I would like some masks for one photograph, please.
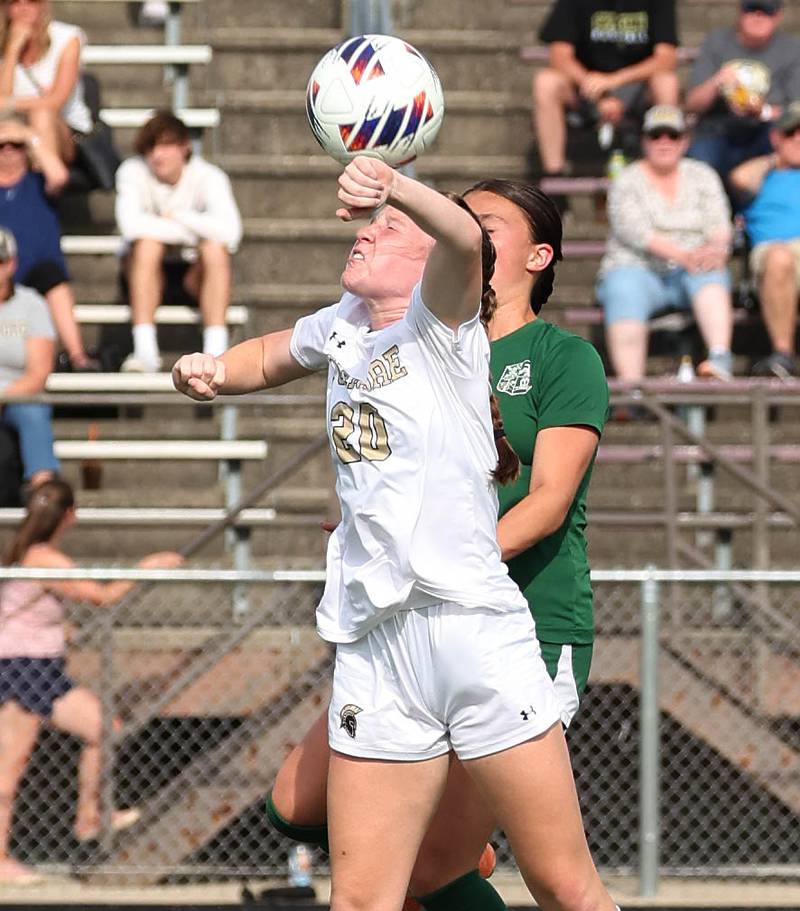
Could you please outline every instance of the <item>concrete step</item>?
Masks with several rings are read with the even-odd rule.
[[[339,29],[240,28],[215,29],[203,39],[214,47],[213,71],[215,84],[239,90],[279,87],[304,89],[315,64],[327,50],[343,40]],[[427,29],[403,29],[402,36],[427,56],[439,74],[446,96],[452,90],[475,89],[505,91],[528,91],[529,79],[524,68],[518,65],[519,48],[517,35],[495,30],[433,30]]]
[[[453,91],[448,93],[445,118],[434,149],[439,154],[466,155],[524,155],[530,142],[531,132],[528,97],[496,92]],[[270,90],[248,91],[232,90],[225,93],[220,144],[223,154],[236,154],[245,149],[259,148],[265,154],[313,154],[318,148],[306,121],[303,90]]]
[[[282,0],[214,0],[204,4],[204,23],[208,28],[241,27],[242,23],[248,23],[255,28],[272,26],[278,28],[340,29],[341,25],[341,3],[337,0],[308,0],[298,3],[287,3]]]

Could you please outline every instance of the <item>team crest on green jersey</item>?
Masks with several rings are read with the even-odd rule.
[[[526,394],[531,388],[531,363],[528,359],[519,363],[507,365],[504,370],[497,385],[497,391],[503,393],[514,396]]]

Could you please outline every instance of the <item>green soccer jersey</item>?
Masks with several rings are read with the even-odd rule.
[[[585,425],[602,432],[608,411],[608,385],[599,355],[590,343],[539,318],[491,343],[491,369],[494,386],[508,439],[521,459],[519,480],[498,489],[501,515],[522,500],[528,492],[537,431],[551,427]],[[538,638],[549,643],[590,643],[593,638],[593,611],[586,537],[586,497],[594,459],[582,479],[562,527],[508,562],[510,574],[528,601],[536,622]]]

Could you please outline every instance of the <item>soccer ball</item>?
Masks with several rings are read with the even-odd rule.
[[[734,84],[726,87],[724,91],[725,96],[730,105],[741,108],[755,107],[764,102],[769,92],[771,83],[771,72],[765,65],[758,61],[744,59],[731,61],[726,65],[734,70],[736,78]]]
[[[346,163],[357,155],[376,156],[392,166],[407,163],[430,147],[439,130],[444,115],[444,101],[440,81],[432,66],[420,52],[400,38],[381,35],[365,35],[348,39],[325,54],[312,72],[306,91],[306,113],[314,136],[325,151],[338,161]]]

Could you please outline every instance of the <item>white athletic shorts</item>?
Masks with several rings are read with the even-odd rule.
[[[532,618],[527,609],[505,613],[444,602],[428,608],[403,611],[387,619],[354,643],[337,644],[332,696],[329,711],[329,744],[337,752],[360,757],[404,761],[427,760],[453,750],[460,759],[468,760],[498,752],[542,734],[561,718],[556,693],[540,654]]]

